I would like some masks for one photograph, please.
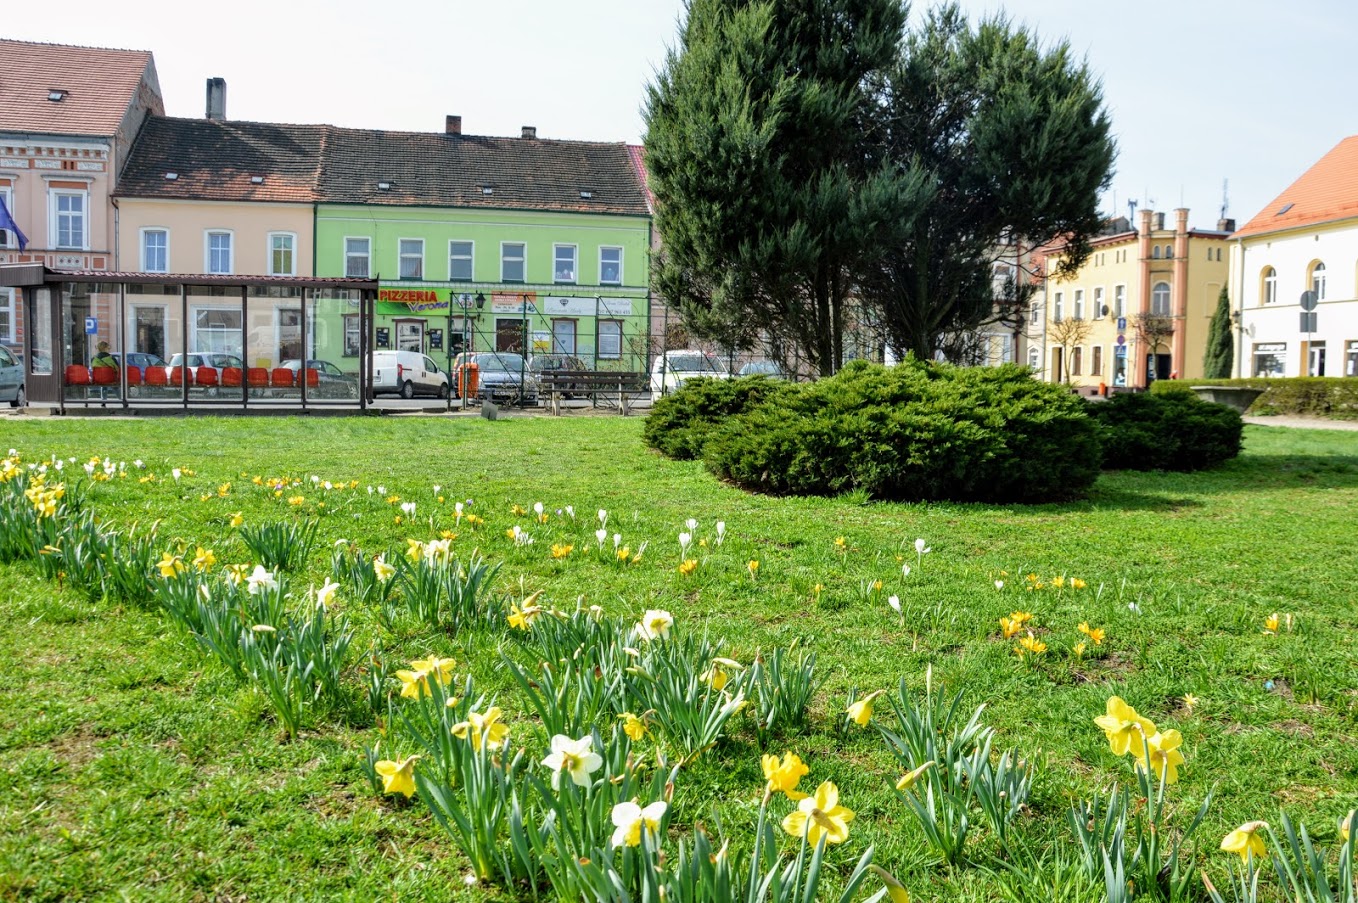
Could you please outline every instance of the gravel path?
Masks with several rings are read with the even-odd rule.
[[[1246,416],[1242,419],[1247,423],[1264,426],[1351,431],[1358,430],[1358,421],[1336,420],[1325,418],[1286,415],[1274,416]]]

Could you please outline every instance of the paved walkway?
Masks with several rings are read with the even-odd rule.
[[[1275,416],[1246,416],[1242,418],[1246,423],[1265,426],[1283,427],[1309,429],[1319,429],[1349,431],[1358,431],[1358,421],[1346,420],[1336,420],[1325,418],[1290,415],[1277,415]]]

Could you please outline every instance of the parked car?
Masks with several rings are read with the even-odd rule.
[[[433,395],[442,398],[447,397],[450,389],[449,375],[440,369],[433,359],[419,352],[399,350],[376,350],[371,356],[372,394],[395,394],[408,399],[418,394]]]
[[[209,367],[217,370],[218,381],[220,381],[222,369],[233,367],[244,370],[245,366],[243,359],[236,355],[224,352],[197,352],[188,354],[178,353],[173,354],[165,368],[167,379],[173,383],[176,377],[175,371],[185,367],[192,370],[191,385],[198,382],[198,368]]]
[[[324,398],[358,399],[358,380],[356,375],[346,374],[336,365],[328,361],[317,359],[309,359],[306,363],[307,369],[317,371],[318,384],[307,388],[308,397]],[[302,363],[297,360],[284,360],[279,366],[298,372]],[[295,379],[299,386],[303,377]]]
[[[12,354],[6,347],[0,345],[0,401],[8,401],[11,407],[22,407],[26,404],[24,368],[21,359]]]
[[[478,385],[476,394],[479,399],[531,406],[538,405],[541,382],[522,355],[511,352],[477,352],[458,356],[458,362],[475,363],[478,368]]]
[[[654,360],[651,373],[651,392],[656,397],[679,389],[686,381],[697,378],[729,379],[730,375],[725,365],[714,355],[697,350],[673,350],[665,352]]]
[[[780,364],[771,360],[754,360],[743,365],[736,374],[741,377],[758,375],[774,379],[786,379],[786,375]]]
[[[570,372],[590,372],[592,368],[584,360],[571,355],[555,353],[551,354],[535,354],[529,360],[529,369],[540,379],[545,374],[565,371]],[[563,394],[569,398],[574,392],[584,392],[588,390],[589,386],[569,384],[563,387]]]

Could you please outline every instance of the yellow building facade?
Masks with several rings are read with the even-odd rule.
[[[1066,278],[1048,276],[1041,316],[1042,378],[1096,392],[1103,388],[1144,389],[1153,380],[1166,378],[1201,379],[1209,324],[1229,270],[1229,223],[1221,222],[1218,230],[1193,230],[1188,227],[1188,209],[1179,208],[1170,224],[1163,213],[1141,210],[1138,227],[1093,239],[1093,252],[1082,268]],[[1063,257],[1059,247],[1047,255],[1046,273],[1056,273]]]

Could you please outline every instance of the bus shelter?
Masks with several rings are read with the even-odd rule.
[[[65,410],[73,408],[295,410],[317,408],[367,410],[372,324],[377,287],[376,281],[331,278],[125,273],[51,270],[40,264],[0,265],[0,286],[20,288],[22,296],[25,386],[30,403]]]

